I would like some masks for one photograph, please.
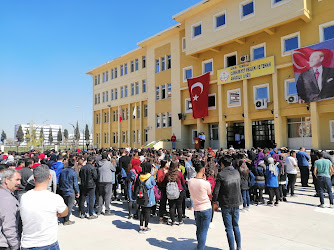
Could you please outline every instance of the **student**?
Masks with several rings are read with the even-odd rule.
[[[276,207],[279,203],[279,198],[280,198],[278,186],[278,182],[279,168],[277,167],[278,163],[275,163],[273,158],[272,157],[268,157],[268,161],[269,165],[267,166],[266,167],[266,177],[267,185],[269,192],[269,200],[267,204],[267,205],[272,206],[273,206],[273,203],[274,195],[276,196],[276,200],[275,205]]]

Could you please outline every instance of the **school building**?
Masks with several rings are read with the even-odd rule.
[[[138,48],[110,61],[87,72],[92,77],[93,91],[93,140],[96,147],[140,147],[152,142],[163,141],[162,145],[167,148],[171,147],[169,140],[174,132],[177,138],[176,148],[193,148],[193,139],[200,131],[206,134],[206,147],[225,148],[229,146],[250,148],[255,147],[287,146],[294,149],[303,146],[307,148],[334,149],[334,99],[308,103],[300,103],[297,93],[291,54],[293,50],[334,38],[334,0],[204,0],[173,16],[177,24],[155,35],[137,43]],[[193,119],[191,103],[186,79],[201,75],[210,71],[209,104],[209,116],[202,119]],[[251,78],[224,83],[226,69],[232,74],[237,74],[244,65],[260,65],[270,65],[270,70],[257,74],[257,67],[254,67],[255,77]]]

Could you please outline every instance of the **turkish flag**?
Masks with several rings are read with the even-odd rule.
[[[208,116],[208,98],[209,86],[210,78],[210,74],[209,72],[205,74],[195,78],[187,79],[189,92],[191,100],[193,113],[193,116],[195,119],[204,117]]]

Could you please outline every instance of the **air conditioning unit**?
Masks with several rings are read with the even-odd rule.
[[[267,105],[268,101],[267,99],[260,99],[256,101],[255,105],[256,109],[267,109]]]
[[[298,95],[292,95],[288,96],[287,102],[290,104],[293,103],[297,103],[298,101]]]
[[[240,57],[240,62],[243,63],[251,61],[250,60],[250,55],[244,55]]]

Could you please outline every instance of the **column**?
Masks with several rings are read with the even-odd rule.
[[[102,148],[102,137],[103,137],[102,133],[102,129],[103,123],[102,124],[103,119],[102,110],[101,108],[99,118],[100,126],[99,141],[99,148]]]
[[[285,138],[288,134],[283,131],[284,124],[283,126],[284,119],[281,117],[280,113],[279,96],[277,76],[277,73],[273,73],[272,76],[273,95],[274,111],[274,120],[275,138],[275,142],[279,148],[285,146],[284,144]],[[281,98],[282,101],[285,98]]]
[[[138,147],[141,147],[143,140],[143,101],[140,101],[140,119],[139,132],[140,136],[138,136]]]
[[[248,103],[249,105],[248,96],[248,82],[247,80],[243,80],[243,89],[242,94],[243,98],[244,116],[244,124],[245,142],[245,147],[246,149],[250,149],[253,145],[252,130],[252,122],[249,116]]]
[[[311,102],[310,105],[311,120],[312,128],[312,148],[316,149],[320,149],[321,148],[320,137],[320,124],[319,115],[318,111],[317,102]]]
[[[121,138],[121,132],[120,121],[119,117],[120,113],[119,115],[120,110],[120,106],[116,107],[118,108],[118,116],[116,117],[117,121],[118,131],[118,148],[120,148]]]
[[[219,121],[219,147],[222,148],[227,148],[227,144],[226,127],[226,121],[224,115],[223,105],[222,90],[222,84],[218,85],[218,103]]]
[[[112,138],[111,125],[111,118],[110,120],[111,114],[111,107],[109,107],[108,112],[108,127],[109,139],[108,137],[109,142],[109,146],[110,148],[112,143],[114,142],[112,140],[113,136]]]

